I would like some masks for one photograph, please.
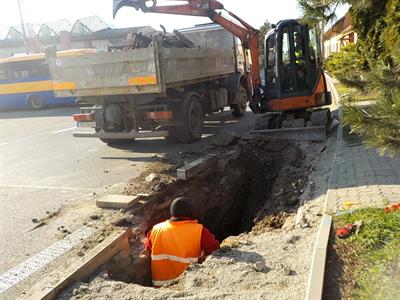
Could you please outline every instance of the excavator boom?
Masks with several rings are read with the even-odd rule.
[[[250,50],[251,60],[251,71],[250,76],[245,76],[249,92],[252,92],[252,89],[257,88],[261,83],[259,57],[259,31],[231,12],[226,11],[223,4],[215,0],[177,0],[185,3],[178,5],[168,5],[158,6],[156,0],[114,0],[113,15],[115,16],[119,9],[125,6],[131,7],[146,12],[194,16],[207,17],[224,28],[235,36],[239,38],[245,48]],[[221,15],[220,11],[225,11],[240,24],[234,22]]]

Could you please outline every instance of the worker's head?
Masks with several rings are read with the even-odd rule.
[[[187,198],[183,197],[180,197],[173,200],[170,206],[170,212],[172,217],[187,217],[192,218],[193,216],[193,208],[190,202],[189,202]]]

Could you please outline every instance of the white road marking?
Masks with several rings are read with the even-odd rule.
[[[40,189],[57,190],[61,190],[80,191],[92,191],[99,190],[101,189],[95,188],[82,188],[72,187],[52,186],[46,186],[22,185],[4,184],[0,184],[0,187],[5,188],[32,189]]]
[[[1,293],[12,287],[35,272],[44,267],[57,258],[64,254],[64,253],[80,243],[84,239],[86,239],[93,234],[94,230],[89,227],[82,227],[66,237],[62,240],[56,242],[52,245],[26,260],[15,267],[10,269],[0,276],[0,293]]]
[[[73,130],[77,128],[76,125],[75,127],[65,128],[67,129],[63,129],[56,131],[50,133],[55,134],[67,131]]]

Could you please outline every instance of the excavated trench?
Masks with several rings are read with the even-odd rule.
[[[219,159],[214,173],[206,172],[189,181],[175,181],[167,185],[162,191],[157,193],[141,208],[131,212],[129,216],[119,221],[116,225],[131,227],[134,234],[129,255],[124,252],[118,255],[105,267],[109,277],[116,280],[150,286],[150,273],[149,262],[138,259],[140,253],[143,249],[142,240],[153,225],[170,217],[169,206],[172,200],[180,196],[185,196],[192,202],[198,221],[212,231],[220,242],[227,237],[245,232],[252,231],[256,234],[266,229],[282,227],[288,213],[295,211],[297,203],[306,183],[309,170],[305,156],[296,145],[286,142],[240,141],[237,145],[222,153],[218,153]]]

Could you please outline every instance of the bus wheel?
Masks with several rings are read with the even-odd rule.
[[[29,97],[28,102],[29,106],[34,109],[36,110],[40,110],[44,108],[45,106],[43,100],[40,96],[36,95],[33,95]]]

